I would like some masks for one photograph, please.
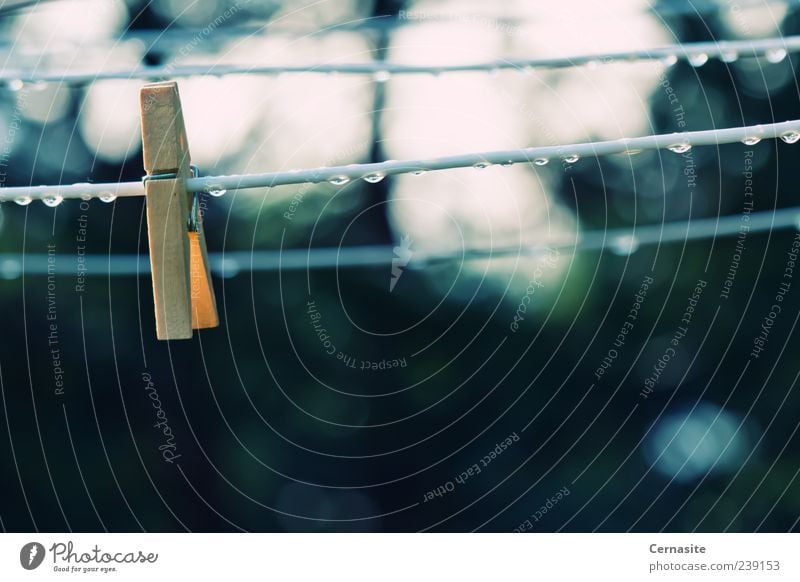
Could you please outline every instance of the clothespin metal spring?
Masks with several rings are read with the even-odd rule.
[[[202,192],[194,192],[190,212],[187,221],[188,230],[191,232],[199,232],[200,228],[200,202],[199,198]],[[178,176],[177,172],[167,172],[169,173],[149,174],[142,177],[142,183],[145,184],[149,181],[154,180],[176,180]],[[196,164],[190,164],[191,178],[200,178],[200,169]]]

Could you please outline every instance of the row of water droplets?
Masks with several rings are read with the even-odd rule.
[[[109,203],[114,202],[117,198],[116,194],[109,190],[101,193],[97,196],[88,193],[81,195],[80,199],[84,201],[88,201],[96,197],[104,203]],[[64,201],[64,197],[57,193],[45,194],[41,199],[44,204],[49,207],[57,207]],[[35,199],[31,196],[25,195],[14,198],[14,202],[21,206],[27,206]],[[83,185],[87,186],[90,184],[76,184],[75,186]]]
[[[736,50],[723,47],[717,52],[690,51],[682,53],[676,52],[657,58],[646,55],[632,55],[625,59],[621,56],[617,59],[607,56],[599,56],[584,62],[586,68],[595,69],[602,63],[624,60],[632,61],[643,60],[658,60],[664,67],[670,67],[676,64],[683,58],[693,67],[700,67],[706,64],[712,58],[718,58],[722,63],[734,63],[741,57]],[[519,66],[510,63],[481,66],[475,70],[485,70],[491,76],[498,76],[502,70],[515,70],[520,73],[527,74],[534,72],[536,68],[546,65],[532,63]],[[19,79],[4,80],[5,87],[12,92],[20,91],[28,86],[34,90],[43,90],[48,85],[48,81],[27,81]],[[788,52],[786,48],[777,47],[763,49],[755,55],[748,54],[744,56],[761,56],[771,63],[776,64],[781,62],[787,58]],[[371,73],[373,82],[382,83],[388,82],[397,73],[388,69],[379,69]],[[429,74],[438,76],[449,69],[445,66],[432,67],[427,71],[423,69],[414,72],[418,74]],[[272,71],[273,76],[279,79],[286,77],[288,72]],[[331,77],[350,71],[339,71],[333,70],[324,72]],[[310,67],[306,72],[312,73],[316,72],[314,67]],[[353,71],[354,74],[364,74],[364,71]],[[224,75],[216,75],[210,74],[216,78]]]
[[[788,55],[787,49],[778,47],[768,49],[763,52],[763,57],[769,62],[775,64],[782,62]],[[702,52],[692,52],[687,55],[686,59],[689,64],[694,67],[700,67],[707,63],[710,58],[709,54]],[[736,51],[722,49],[717,56],[722,63],[731,63],[735,62],[739,59],[739,55]],[[668,66],[677,62],[677,56],[671,55],[662,59],[663,63]]]
[[[736,50],[724,48],[717,53],[711,55],[706,52],[688,52],[683,54],[673,53],[656,59],[665,67],[671,67],[678,63],[682,56],[692,67],[698,68],[708,63],[711,58],[718,58],[721,62],[730,64],[739,60],[740,56]],[[519,66],[511,64],[502,65],[486,66],[486,72],[493,77],[499,76],[503,70],[513,70],[522,74],[531,74],[536,70],[537,66],[530,64]],[[765,50],[758,55],[746,55],[750,56],[763,56],[769,63],[778,64],[787,58],[788,52],[785,48],[778,47]],[[394,75],[390,70],[379,70],[372,73],[372,80],[378,83],[388,82]],[[584,62],[584,66],[593,70],[598,68],[602,63],[613,62],[614,58],[602,56],[596,59],[591,59]],[[427,73],[436,76],[447,71],[446,66],[439,69],[433,68]],[[652,57],[645,56],[633,57],[626,59],[630,61],[643,60],[651,60]],[[338,72],[332,72],[328,74],[338,75]]]
[[[677,141],[665,148],[677,154],[684,154],[691,150],[692,146],[688,141]],[[789,130],[779,136],[782,141],[789,144],[797,143],[800,139],[800,130]],[[510,167],[520,162],[509,160],[496,164],[486,161],[478,161],[472,167],[478,169],[484,169],[497,164],[502,167]],[[329,178],[328,182],[335,186],[343,186],[353,181],[349,175],[341,174]],[[369,183],[379,183],[386,177],[385,173],[377,172],[363,176],[363,180]],[[758,144],[762,139],[759,135],[753,134],[742,139],[741,143],[750,146]],[[559,157],[564,163],[573,164],[580,160],[579,154],[572,153]],[[537,166],[546,166],[550,161],[549,157],[536,157],[531,162]],[[424,169],[418,169],[408,172],[414,175],[420,175],[429,171]],[[640,154],[642,150],[628,150],[622,152],[629,155]]]
[[[677,154],[686,154],[693,146],[687,141],[676,141],[675,143],[668,145],[666,149]],[[778,137],[787,144],[793,144],[800,141],[800,130],[788,130]],[[350,183],[353,179],[349,175],[340,174],[328,178],[327,182],[335,186],[340,187]],[[42,202],[49,207],[56,207],[65,199],[60,195],[55,193],[42,196]],[[509,167],[519,163],[513,159],[498,164],[494,164],[487,161],[480,161],[474,164],[473,168],[484,169],[494,165]],[[366,183],[376,184],[384,180],[387,174],[383,172],[374,172],[361,177]],[[206,193],[215,197],[220,197],[227,193],[221,185],[212,185],[207,186]],[[758,144],[762,139],[759,135],[754,134],[745,137],[741,141],[744,145],[751,146]],[[112,191],[106,191],[97,196],[102,202],[109,203],[113,202],[117,197]],[[562,155],[560,159],[567,164],[573,164],[579,161],[580,157],[577,153]],[[14,200],[18,205],[26,206],[32,202],[34,198],[28,195],[17,196]],[[550,161],[549,157],[536,157],[531,162],[536,166],[546,166]],[[422,175],[429,170],[423,169],[415,169],[407,173],[414,175]],[[639,154],[642,150],[628,150],[622,152],[630,155]],[[79,197],[83,200],[89,200],[95,197],[88,193]]]

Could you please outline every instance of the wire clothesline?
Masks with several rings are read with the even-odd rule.
[[[630,255],[641,247],[782,230],[793,228],[800,229],[800,206],[769,211],[764,211],[622,228],[591,230],[552,237],[532,245],[517,245],[492,248],[473,248],[438,251],[413,251],[406,267],[413,269],[446,262],[528,256],[534,258],[553,251],[576,252],[609,251],[618,255]],[[210,269],[216,274],[228,279],[244,271],[263,271],[377,267],[391,265],[396,253],[391,245],[363,245],[350,247],[239,251],[209,254]],[[24,274],[76,276],[76,263],[80,261],[82,276],[129,276],[146,275],[151,271],[148,256],[134,254],[82,255],[56,257],[45,253],[0,253],[0,276],[11,280]]]
[[[713,58],[729,63],[741,57],[763,57],[774,63],[784,60],[789,53],[800,51],[800,35],[752,40],[716,41],[676,44],[648,49],[602,53],[591,53],[562,57],[527,59],[501,59],[487,62],[441,65],[414,65],[377,60],[360,63],[324,63],[305,65],[204,64],[198,65],[170,64],[137,68],[104,71],[54,72],[8,68],[0,69],[0,81],[17,90],[27,83],[62,83],[70,85],[82,85],[104,80],[128,80],[135,79],[152,81],[199,76],[310,74],[343,74],[372,75],[376,81],[386,81],[394,75],[420,74],[433,75],[458,72],[491,72],[511,69],[524,72],[539,68],[559,68],[625,62],[658,60],[669,66],[681,60],[687,61],[694,66],[701,66]]]
[[[94,40],[91,48],[119,46],[129,42],[143,43],[148,50],[181,48],[199,38],[203,40],[203,50],[234,40],[256,40],[268,38],[274,35],[287,35],[312,38],[321,35],[344,32],[353,33],[387,32],[426,22],[430,23],[432,18],[415,17],[413,12],[407,17],[396,17],[389,15],[353,19],[333,24],[326,24],[316,27],[287,25],[280,22],[269,22],[262,24],[247,24],[231,26],[216,26],[213,21],[206,27],[172,27],[164,29],[128,29],[121,36]],[[497,28],[518,26],[526,20],[521,17],[507,17],[498,18],[479,14],[467,14],[458,16],[460,21],[485,22],[492,21]],[[30,54],[49,54],[48,50],[43,52],[42,47],[24,38],[18,39],[0,39],[0,49],[18,51]],[[63,39],[59,41],[59,48],[85,49],[84,40]]]
[[[718,145],[740,142],[752,147],[764,139],[779,138],[788,144],[800,141],[800,119],[781,122],[739,127],[654,135],[594,142],[474,153],[423,159],[347,165],[251,174],[195,177],[185,180],[188,192],[205,192],[218,196],[232,190],[327,182],[340,187],[360,178],[375,184],[390,175],[417,174],[433,171],[472,167],[481,169],[493,165],[506,166],[521,163],[543,166],[554,160],[564,164],[573,164],[582,158],[624,153],[633,154],[647,150],[667,149],[678,154],[686,154],[693,146]],[[49,206],[55,206],[65,199],[89,199],[98,198],[109,203],[119,197],[144,196],[143,182],[121,182],[117,183],[88,183],[47,186],[20,186],[0,188],[0,202],[12,200],[24,206],[36,198],[42,200]]]
[[[294,36],[315,37],[321,34],[346,32],[351,33],[389,32],[412,26],[443,22],[450,24],[454,22],[477,23],[492,27],[512,35],[518,27],[537,21],[538,12],[533,14],[510,14],[505,12],[500,16],[489,13],[458,13],[421,10],[405,10],[398,13],[359,18],[313,27],[288,24],[281,18],[263,23],[255,23],[248,21],[244,24],[218,26],[213,19],[208,27],[172,27],[165,29],[127,29],[121,36],[94,40],[93,47],[113,47],[129,42],[141,42],[149,49],[181,47],[201,37],[204,45],[216,46],[232,40],[257,39],[276,34],[289,34]],[[661,18],[679,16],[698,16],[729,13],[748,9],[789,6],[792,0],[740,0],[734,5],[725,5],[713,0],[702,0],[687,4],[661,3],[632,8],[630,14],[649,13]],[[40,45],[23,38],[0,39],[0,49],[35,55],[49,54]],[[0,8],[0,14],[40,5],[42,0],[30,1],[24,1],[17,4]],[[84,48],[83,40],[60,39],[59,49]],[[610,10],[602,14],[594,13],[586,17],[594,21],[620,18],[617,12]],[[574,14],[570,17],[581,18]]]

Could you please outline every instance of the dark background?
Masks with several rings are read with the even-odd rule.
[[[387,290],[390,267],[241,273],[214,280],[222,325],[183,342],[156,342],[149,276],[89,275],[84,292],[75,292],[75,274],[56,278],[57,329],[65,391],[57,395],[48,336],[47,277],[19,271],[13,259],[44,252],[54,243],[62,266],[74,264],[79,201],[67,201],[55,210],[36,202],[26,207],[3,203],[0,236],[2,337],[0,355],[0,517],[4,531],[412,531],[425,529],[447,531],[796,531],[800,509],[796,336],[800,283],[793,282],[759,359],[748,356],[781,281],[794,231],[748,234],[729,299],[719,298],[737,242],[732,238],[646,246],[634,253],[564,252],[516,334],[508,328],[536,264],[522,261],[511,276],[491,272],[491,263],[481,264],[495,283],[462,275],[459,261],[406,270],[392,293]],[[741,213],[744,201],[743,144],[693,149],[699,187],[690,193],[683,172],[686,160],[668,152],[646,152],[630,163],[616,159],[584,159],[572,167],[514,168],[545,177],[549,194],[588,230]],[[336,188],[316,185],[302,202],[297,221],[289,225],[281,217],[297,188],[287,187],[238,213],[247,192],[210,200],[205,223],[211,252],[294,247],[397,243],[401,235],[386,204],[397,181],[390,177],[377,185],[354,183],[336,195],[352,201],[334,214],[323,207]],[[775,63],[745,56],[731,65],[713,59],[697,69],[682,61],[664,72],[685,108],[687,127],[680,128],[659,84],[646,96],[652,133],[781,121],[799,117],[796,55]],[[23,118],[4,186],[136,180],[143,174],[137,147],[119,164],[103,161],[72,131],[80,116],[86,87],[71,87],[69,113],[52,124]],[[147,253],[142,198],[90,203],[88,250],[113,262],[116,254]],[[767,140],[753,147],[755,211],[798,205],[795,146]],[[410,7],[399,1],[352,3],[350,18],[327,22],[308,17],[307,35],[349,19],[348,32],[368,39],[375,58],[384,58],[396,30],[420,25],[394,16]],[[675,42],[736,38],[718,5],[663,2],[654,13]],[[708,282],[687,333],[654,394],[642,399],[643,382],[673,336],[697,280]],[[212,57],[226,33],[259,28],[282,9],[281,3],[252,2],[203,40],[198,51]],[[350,369],[324,351],[306,313],[312,299],[336,348],[361,361],[406,358],[407,366],[389,370]],[[373,102],[362,113],[372,127],[367,149],[345,163],[387,159],[379,116],[393,82],[370,84]],[[645,274],[655,278],[628,341],[602,380],[593,376],[624,322]],[[144,3],[132,2],[127,33],[197,30]],[[164,441],[142,376],[149,373],[175,438],[179,459],[165,463],[158,448]],[[41,8],[0,11],[8,56],[4,67],[14,69],[14,20]],[[474,476],[459,484],[455,479],[513,433],[519,438]],[[151,38],[141,64],[166,64],[175,55]],[[20,89],[7,84],[0,92],[5,119],[12,116]],[[796,34],[799,14],[791,9],[780,19],[780,34]],[[450,482],[453,490],[426,501],[426,493]],[[254,139],[268,141],[271,127],[261,127]],[[352,217],[378,203],[349,229]],[[542,145],[541,135],[530,134],[530,145]],[[387,15],[370,24],[358,19]]]

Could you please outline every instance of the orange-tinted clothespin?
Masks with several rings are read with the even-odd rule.
[[[211,280],[201,215],[194,196],[186,190],[186,180],[191,173],[190,157],[178,88],[175,82],[147,84],[140,93],[144,167],[147,173],[145,185],[150,260],[154,297],[157,336],[159,340],[186,339],[192,338],[192,329],[216,327],[219,323]]]

